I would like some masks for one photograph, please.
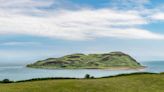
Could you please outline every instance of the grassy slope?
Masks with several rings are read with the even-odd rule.
[[[28,65],[28,67],[39,68],[68,68],[66,69],[75,68],[109,68],[120,67],[124,67],[137,68],[141,66],[137,61],[128,55],[121,52],[111,52],[113,53],[97,54],[91,54],[87,55],[81,54],[76,54],[68,55],[58,58],[51,58],[44,60],[42,60],[30,65]]]
[[[142,74],[138,75],[133,75],[114,77],[110,78],[94,79],[83,79],[77,80],[79,79],[61,80],[46,80],[42,81],[24,82],[20,83],[4,84],[0,84],[0,92],[164,92],[164,74]]]

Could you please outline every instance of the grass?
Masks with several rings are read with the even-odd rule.
[[[143,73],[139,74],[136,74],[120,75],[116,77],[109,77],[97,79],[63,79],[53,80],[55,79],[49,80],[44,80],[30,81],[14,83],[6,84],[0,84],[0,92],[164,92],[164,74],[162,73],[160,74]]]

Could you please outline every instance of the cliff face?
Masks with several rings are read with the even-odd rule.
[[[56,58],[49,58],[45,60],[37,61],[36,63],[27,65],[27,67],[40,68],[52,68],[56,69],[61,68],[68,69],[89,68],[118,68],[123,67],[132,68],[136,68],[141,67],[141,64],[136,61],[135,59],[128,55],[122,52],[110,52],[112,53],[96,54],[89,54],[87,55],[79,53],[75,54],[67,55],[62,57]]]

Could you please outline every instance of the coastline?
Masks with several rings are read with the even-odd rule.
[[[42,69],[55,70],[67,70],[65,69],[71,70],[75,70],[86,69],[90,69],[88,70],[94,69],[107,70],[139,70],[147,68],[147,66],[133,67],[100,67],[96,68],[92,67],[87,67],[73,68],[63,68],[49,67],[40,67],[36,66],[38,67],[33,66],[35,67],[29,67],[25,66],[28,68],[38,69]]]

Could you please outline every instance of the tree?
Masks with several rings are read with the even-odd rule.
[[[89,73],[88,75],[87,73],[85,76],[86,79],[89,79],[90,77]]]
[[[92,76],[89,78],[93,79],[96,77]]]
[[[13,82],[8,79],[5,79],[1,82],[6,83],[10,83]]]

